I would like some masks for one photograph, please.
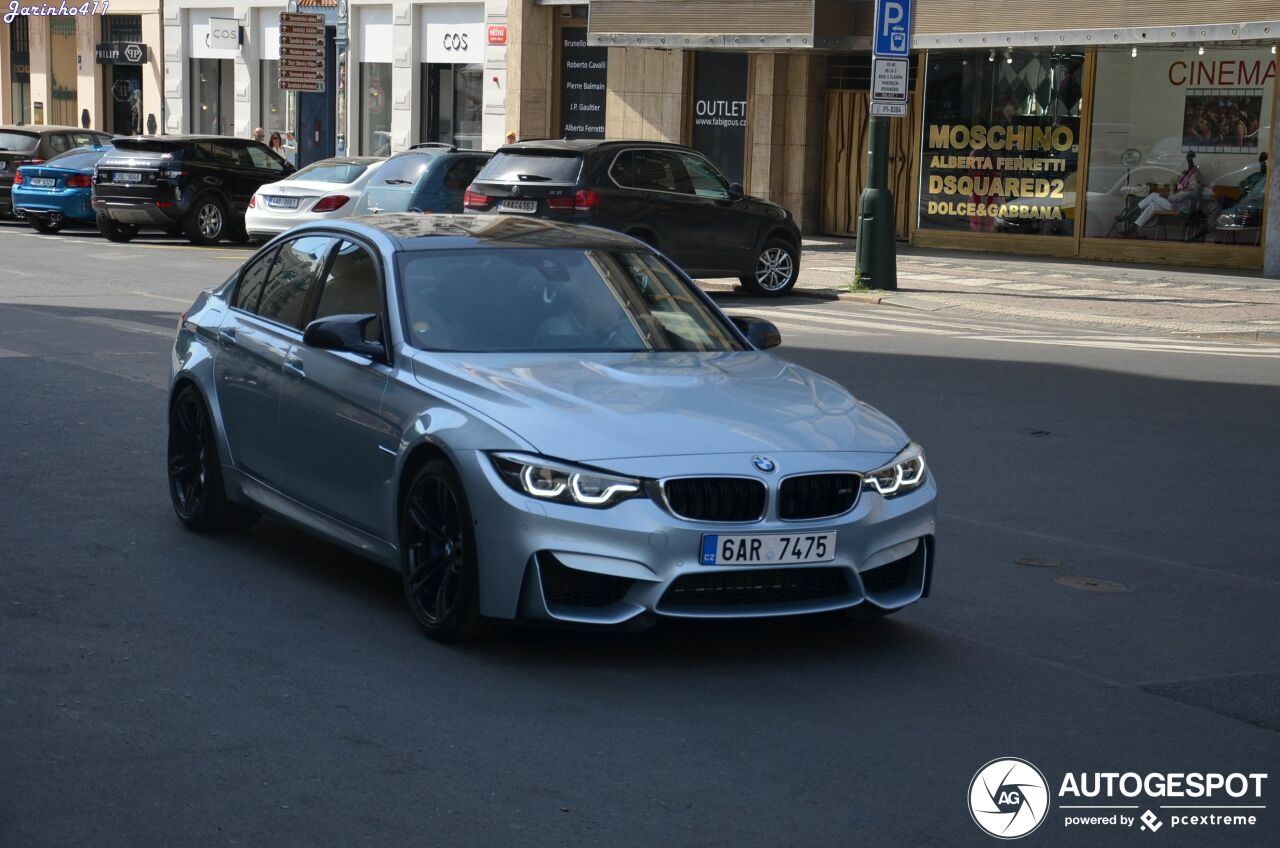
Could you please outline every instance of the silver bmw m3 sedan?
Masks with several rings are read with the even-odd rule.
[[[606,231],[514,216],[425,216],[404,214],[302,225],[269,242],[219,287],[203,293],[181,318],[173,351],[168,450],[170,493],[179,521],[197,532],[246,529],[267,512],[401,573],[409,607],[427,634],[442,641],[476,638],[500,620],[601,625],[643,624],[662,617],[711,618],[782,616],[849,609],[855,615],[883,615],[927,596],[933,567],[936,488],[922,452],[895,423],[833,382],[763,350],[779,343],[778,331],[765,320],[727,316],[669,261],[639,241]]]

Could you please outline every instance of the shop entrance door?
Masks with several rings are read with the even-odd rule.
[[[869,124],[869,92],[854,90],[827,90],[826,95],[822,212],[821,228],[824,233],[851,236],[856,234],[859,198],[866,185],[867,147]],[[908,239],[915,208],[915,195],[911,172],[917,129],[913,110],[909,110],[908,117],[890,119],[889,185],[895,201],[897,238]]]
[[[108,65],[109,70],[105,80],[107,106],[105,110],[109,122],[105,129],[115,134],[126,135],[142,135],[142,67],[133,65]]]
[[[297,97],[297,164],[299,168],[336,154],[336,31],[334,27],[326,27],[325,54],[324,91],[299,93]]]

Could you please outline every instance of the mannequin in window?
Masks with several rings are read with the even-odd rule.
[[[1195,153],[1190,151],[1187,155],[1187,166],[1178,179],[1169,197],[1153,192],[1139,202],[1138,206],[1140,211],[1135,221],[1135,227],[1139,229],[1147,224],[1158,211],[1173,211],[1186,212],[1191,208],[1193,201],[1201,195],[1201,173],[1195,162]]]

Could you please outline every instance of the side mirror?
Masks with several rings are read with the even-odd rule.
[[[370,323],[378,320],[379,316],[374,314],[344,314],[325,317],[310,322],[305,328],[303,341],[308,347],[348,352],[366,356],[378,362],[387,362],[385,346],[380,342],[366,340],[366,329]]]
[[[730,198],[732,200],[738,200],[744,197],[745,193],[743,185],[740,183],[735,182],[730,184],[728,189]]]
[[[775,347],[781,344],[781,336],[779,331],[773,323],[763,319],[747,316],[730,316],[730,319],[754,347],[761,350]]]

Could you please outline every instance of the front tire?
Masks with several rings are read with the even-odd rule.
[[[751,272],[740,277],[741,284],[751,294],[764,297],[778,297],[789,293],[798,279],[799,257],[797,249],[788,242],[779,238],[773,238],[766,241],[757,256]]]
[[[442,642],[462,642],[481,638],[492,630],[492,622],[479,613],[479,573],[473,521],[460,479],[452,466],[444,460],[433,460],[422,467],[411,479],[401,507],[400,528],[402,579],[406,599],[411,611],[427,636]]]
[[[168,448],[168,475],[171,500],[178,519],[187,529],[197,532],[213,532],[248,529],[260,518],[258,511],[229,500],[226,495],[211,417],[202,397],[193,386],[187,385],[176,394],[170,408]]]
[[[28,220],[31,226],[40,233],[47,234],[54,234],[63,229],[63,224],[61,221],[55,222],[43,217],[28,214]]]
[[[111,241],[121,243],[128,242],[137,235],[139,229],[138,225],[120,223],[102,214],[98,214],[96,218],[97,227],[101,235]]]
[[[213,245],[218,243],[229,230],[226,208],[216,197],[206,196],[198,199],[188,214],[184,226],[186,234],[190,242],[197,245]]]

